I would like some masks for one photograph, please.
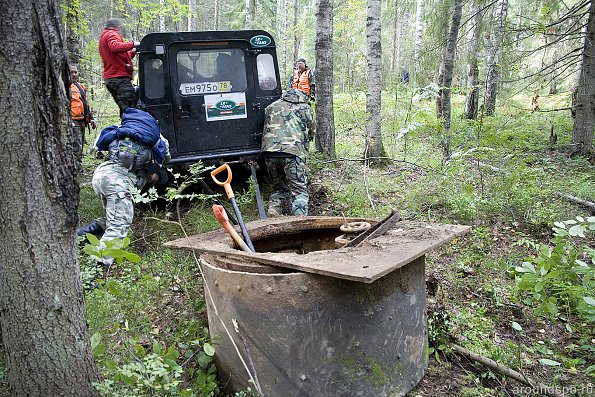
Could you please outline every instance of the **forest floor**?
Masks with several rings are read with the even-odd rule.
[[[544,248],[552,245],[554,223],[592,217],[590,210],[560,198],[560,192],[595,202],[595,167],[585,159],[570,157],[572,122],[569,116],[558,113],[534,113],[521,109],[531,98],[508,98],[496,117],[471,122],[453,116],[453,154],[447,162],[442,159],[440,127],[435,118],[431,100],[422,100],[409,110],[410,101],[405,92],[397,105],[387,96],[382,136],[390,161],[380,167],[364,167],[360,158],[364,144],[365,96],[336,95],[335,107],[337,159],[325,160],[313,155],[309,158],[310,214],[381,219],[395,207],[405,220],[473,226],[469,233],[426,255],[426,277],[429,356],[427,373],[408,397],[519,397],[540,395],[507,376],[453,352],[453,344],[494,360],[536,381],[554,387],[555,395],[584,397],[595,395],[595,317],[586,302],[595,295],[593,281],[583,274],[573,274],[581,260],[592,270],[595,233],[585,230],[585,236],[573,235],[561,251],[552,253]],[[102,381],[99,387],[103,396],[138,397],[146,396],[203,397],[221,396],[213,356],[219,343],[210,339],[201,273],[193,253],[165,248],[163,244],[181,237],[220,228],[211,211],[211,201],[198,196],[175,201],[162,197],[157,204],[137,204],[128,251],[139,254],[139,261],[122,261],[108,270],[98,268],[82,248],[79,259],[84,287],[87,318],[94,353]],[[101,204],[89,183],[94,169],[100,162],[90,151],[84,156],[79,213],[81,225],[103,215]],[[522,290],[520,266],[527,261],[537,268],[547,253],[560,258],[539,271],[566,264],[564,271],[550,275],[549,282],[531,284],[532,289]],[[237,184],[234,175],[234,191],[246,222],[258,218],[252,186]],[[542,98],[542,108],[563,108],[568,101],[567,94]],[[0,365],[0,397],[6,389],[6,369]],[[462,108],[464,96],[453,96],[454,114]],[[265,179],[260,181],[264,199],[270,192]],[[544,293],[555,299],[540,307]],[[231,397],[253,397],[246,389]],[[549,141],[552,128],[557,132],[557,144]],[[117,121],[104,120],[102,127]]]

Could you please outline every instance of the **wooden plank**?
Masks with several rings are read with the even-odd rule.
[[[373,240],[364,242],[360,247],[315,251],[304,254],[267,252],[245,253],[232,247],[231,238],[222,230],[207,233],[173,241],[165,244],[167,247],[195,250],[201,252],[274,266],[366,283],[370,283],[424,255],[428,252],[451,240],[468,232],[471,226],[422,223],[423,222],[401,221],[385,234]],[[291,222],[299,222],[300,219],[313,228],[339,227],[343,218],[319,217],[287,218],[280,221],[266,221],[252,222],[247,225],[256,246],[258,246],[258,239],[270,233],[281,230],[287,233],[287,228],[292,226]]]

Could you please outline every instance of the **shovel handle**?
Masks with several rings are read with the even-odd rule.
[[[232,173],[231,169],[227,163],[225,163],[210,172],[212,178],[215,183],[219,185],[224,187],[226,194],[229,199],[234,198],[234,194],[232,189],[230,183],[232,179]],[[216,175],[227,169],[227,180],[223,181],[218,180]]]
[[[221,226],[229,233],[232,238],[244,252],[253,252],[242,239],[238,233],[233,228],[229,222],[228,218],[223,206],[219,205],[213,205],[212,207],[214,215]]]

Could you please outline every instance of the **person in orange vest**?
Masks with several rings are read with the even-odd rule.
[[[96,123],[94,119],[88,103],[85,87],[78,82],[79,74],[77,65],[74,64],[69,66],[71,83],[70,87],[71,107],[72,126],[76,134],[77,134],[81,137],[83,147],[85,142],[85,128],[90,125],[94,129],[96,129]]]
[[[300,57],[297,61],[292,76],[289,80],[289,89],[298,89],[306,93],[307,96],[313,101],[315,97],[315,83],[314,74],[313,70],[308,67],[304,58]]]

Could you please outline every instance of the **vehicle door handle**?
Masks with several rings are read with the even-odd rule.
[[[262,104],[260,103],[252,103],[252,106],[253,110],[261,110],[262,108]]]

